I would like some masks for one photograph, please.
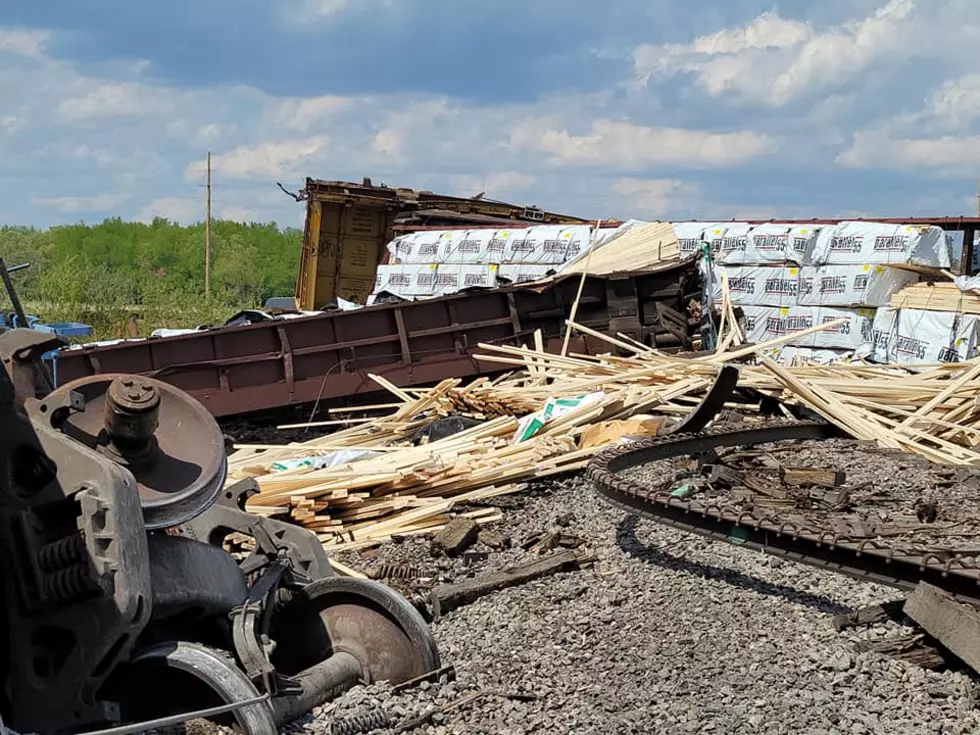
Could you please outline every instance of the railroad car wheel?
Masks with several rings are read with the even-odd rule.
[[[397,684],[433,671],[439,667],[439,653],[431,633],[420,613],[402,596],[387,586],[374,581],[339,577],[317,580],[300,590],[277,611],[273,619],[273,637],[277,643],[272,659],[278,673],[290,675],[311,667],[338,652],[348,653],[357,658],[363,669],[363,680],[367,683],[386,681]]]

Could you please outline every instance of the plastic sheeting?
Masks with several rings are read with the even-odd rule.
[[[721,271],[727,274],[730,299],[734,305],[793,306],[797,304],[800,284],[800,269],[796,267],[764,266],[718,266],[717,273],[716,302],[721,300]]]
[[[855,353],[851,350],[819,349],[813,348],[790,346],[772,349],[767,355],[781,364],[788,365],[818,364],[826,365],[855,362]]]
[[[352,449],[336,451],[322,456],[312,456],[275,461],[271,466],[272,472],[281,472],[299,469],[306,469],[315,470],[342,466],[363,459],[379,455],[381,452],[370,450],[357,450]]]
[[[500,266],[497,274],[499,279],[508,281],[513,284],[532,282],[542,279],[555,272],[557,266],[536,264],[506,264]]]
[[[873,352],[870,358],[876,362],[886,364],[929,364],[945,362],[960,362],[976,356],[978,335],[978,317],[971,315],[962,315],[952,312],[883,308],[878,310],[873,325]]]
[[[881,265],[863,265],[847,266],[805,266],[800,271],[800,297],[798,303],[809,306],[862,307],[876,307],[887,306],[893,294],[918,280],[918,275],[909,271]]]
[[[402,235],[389,243],[388,250],[393,260],[400,264],[479,264],[484,265],[522,263],[547,264],[561,264],[576,257],[588,248],[592,229],[587,225],[564,226],[556,225],[543,225],[524,228],[426,231]]]
[[[385,291],[406,299],[447,295],[469,288],[494,288],[498,286],[497,275],[499,266],[493,265],[438,264],[413,264],[411,265],[384,265],[378,267],[374,291],[375,294]]]
[[[945,231],[938,227],[923,227],[894,224],[859,222],[843,222],[835,226],[822,228],[811,257],[812,264],[849,265],[912,265],[935,268],[950,268],[952,260],[952,247]]]
[[[817,325],[843,319],[848,321],[836,327],[801,336],[787,342],[791,346],[824,349],[838,349],[854,351],[859,357],[870,354],[874,313],[866,310],[795,306],[789,307],[743,306],[745,332],[749,342],[760,343],[806,330]]]
[[[720,248],[716,257],[719,262],[728,265],[759,265],[788,263],[800,265],[807,263],[811,253],[816,244],[819,227],[797,226],[786,224],[768,223],[748,228],[744,238],[739,236],[744,228],[740,227],[731,233],[727,229],[720,239]]]
[[[737,257],[746,250],[749,232],[752,230],[752,226],[746,223],[726,223],[728,224],[710,226],[704,230],[704,239],[709,242],[712,256],[718,263],[731,262],[730,258]]]

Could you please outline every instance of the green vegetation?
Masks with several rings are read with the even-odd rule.
[[[30,261],[31,268],[12,275],[26,311],[49,321],[79,321],[92,324],[99,339],[127,336],[127,324],[137,314],[141,337],[160,327],[176,328],[221,323],[240,308],[260,306],[267,297],[293,294],[303,233],[295,229],[280,230],[276,224],[245,224],[222,221],[212,222],[212,298],[204,297],[204,225],[181,226],[159,218],[149,225],[112,219],[97,225],[60,226],[45,230],[15,227],[0,227],[0,255],[11,265]],[[6,295],[0,288],[0,310],[10,309]]]

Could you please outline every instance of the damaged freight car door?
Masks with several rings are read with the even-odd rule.
[[[377,268],[388,240],[397,209],[383,199],[354,196],[309,201],[296,297],[300,309],[317,310],[336,303],[338,297],[362,305],[373,290]]]

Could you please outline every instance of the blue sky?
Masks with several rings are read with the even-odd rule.
[[[204,216],[203,160],[213,152],[215,216],[301,225],[304,210],[275,187],[298,188],[305,177],[375,181],[465,195],[485,191],[491,196],[593,217],[683,218],[975,214],[980,164],[980,74],[971,51],[980,48],[975,0],[699,0],[693,4],[670,0],[522,0],[173,0],[162,4],[126,0],[4,0],[0,19],[0,223],[44,226],[114,216],[198,221]]]

